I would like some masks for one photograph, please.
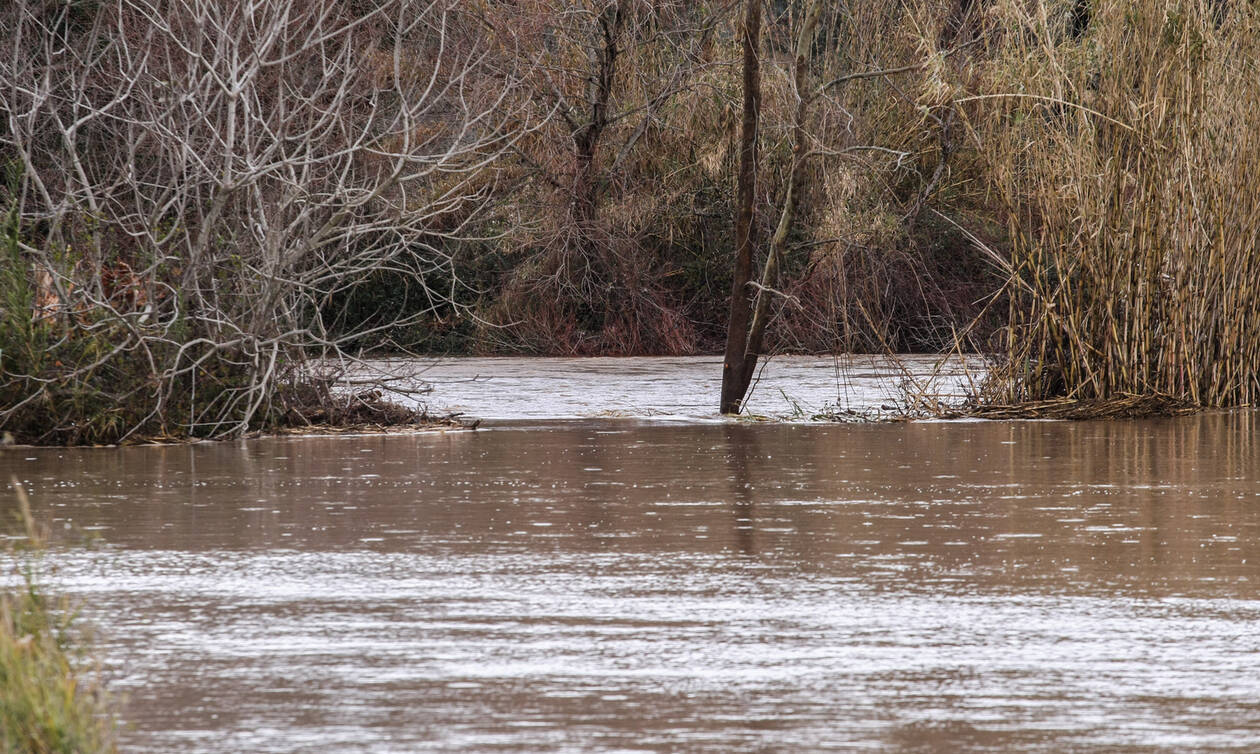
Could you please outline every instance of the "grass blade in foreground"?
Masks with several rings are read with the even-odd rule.
[[[90,661],[76,644],[81,635],[73,628],[73,612],[65,601],[48,598],[39,585],[39,562],[44,542],[33,524],[26,496],[17,480],[12,480],[22,521],[26,529],[27,547],[10,551],[17,576],[16,584],[0,592],[0,754],[97,754],[116,751],[114,740],[115,721],[106,696],[89,671]]]

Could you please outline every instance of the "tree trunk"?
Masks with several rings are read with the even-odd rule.
[[[792,125],[794,144],[787,191],[780,217],[765,261],[760,283],[754,296],[751,290],[751,251],[745,256],[741,253],[736,259],[735,283],[743,288],[741,320],[739,324],[738,356],[731,351],[735,339],[737,294],[732,292],[732,311],[724,370],[722,405],[722,413],[737,413],[751,383],[762,347],[770,312],[769,304],[777,281],[779,263],[786,253],[788,237],[795,219],[799,198],[804,186],[806,159],[808,155],[808,135],[805,123],[813,93],[808,84],[808,69],[810,53],[823,5],[822,0],[812,0],[801,25],[793,66],[794,85],[798,97]],[[743,189],[743,164],[741,159],[740,188]],[[744,206],[741,192],[741,219]],[[737,224],[737,244],[740,231]],[[745,85],[749,81],[745,71]]]
[[[759,47],[761,20],[761,0],[745,0],[745,15],[743,25],[743,103],[735,226],[735,260],[724,362],[720,409],[723,414],[737,414],[748,385],[743,377],[748,328],[752,313],[752,252],[756,228],[754,211],[758,124],[761,102],[759,58]]]
[[[590,119],[574,135],[575,161],[575,175],[573,187],[572,210],[574,218],[580,222],[591,222],[595,217],[599,186],[596,174],[595,156],[600,139],[608,124],[608,112],[626,13],[624,0],[620,0],[599,14],[597,32],[588,51],[590,74],[588,82],[587,103]]]

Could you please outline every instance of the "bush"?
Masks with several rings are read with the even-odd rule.
[[[0,285],[0,427],[32,442],[117,442],[147,435],[224,438],[267,427],[293,414],[288,397],[321,388],[353,358],[352,351],[449,303],[450,291],[438,287],[453,269],[444,249],[465,239],[469,219],[483,210],[495,177],[491,168],[528,127],[514,107],[496,107],[515,86],[512,73],[482,71],[485,40],[464,5],[430,0],[370,0],[361,3],[315,0],[265,4],[242,17],[238,5],[175,0],[107,0],[85,3],[0,2],[0,35],[22,49],[0,64],[0,161],[22,167],[0,191],[0,210],[7,213]],[[386,298],[348,327],[334,304],[368,280],[384,281],[401,273],[428,304],[417,313]],[[243,58],[269,63],[240,68]]]

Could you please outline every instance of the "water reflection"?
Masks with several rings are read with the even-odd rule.
[[[128,751],[479,751],[596,750],[695,751],[1220,749],[1260,747],[1260,676],[1255,673],[1260,480],[1253,413],[1235,413],[1166,420],[1102,423],[1007,422],[837,426],[649,423],[589,420],[415,436],[299,438],[187,447],[0,451],[0,478],[21,477],[42,519],[99,534],[101,547],[59,555],[58,577],[101,626],[116,683],[132,696]]]
[[[757,446],[758,433],[745,431],[745,428],[729,423],[723,429],[728,450],[727,455],[731,484],[730,498],[732,503],[734,533],[740,549],[745,555],[753,555],[757,553],[755,530],[756,513],[751,469],[762,462],[762,455]]]

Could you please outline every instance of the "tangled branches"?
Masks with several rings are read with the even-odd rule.
[[[8,179],[0,194],[6,216],[0,298],[0,425],[34,441],[115,442],[139,433],[234,436],[284,415],[284,394],[346,364],[346,344],[365,333],[332,326],[335,299],[371,274],[400,271],[419,280],[430,309],[450,299],[450,292],[422,284],[451,265],[450,249],[485,204],[494,180],[487,168],[530,128],[507,98],[517,74],[499,65],[494,77],[473,75],[487,58],[474,25],[453,0],[372,0],[352,5],[332,0],[266,0],[245,4],[205,0],[112,0],[86,5],[18,0],[0,10],[0,119],[0,159]],[[374,320],[375,329],[400,325],[401,314]]]

